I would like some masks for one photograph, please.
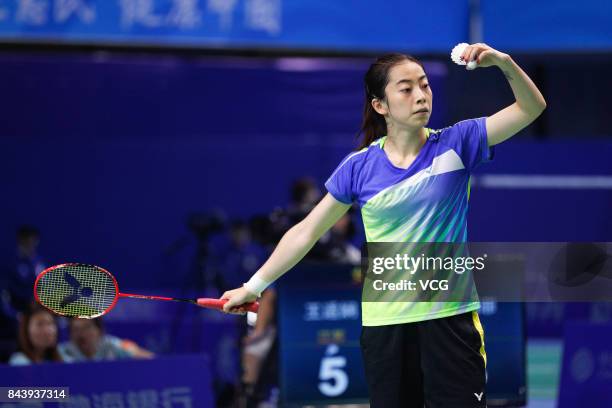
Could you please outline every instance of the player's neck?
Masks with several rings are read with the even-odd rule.
[[[426,138],[426,133],[425,128],[412,129],[391,127],[388,130],[388,134],[385,143],[385,150],[393,153],[401,157],[405,157],[416,156],[425,142]]]

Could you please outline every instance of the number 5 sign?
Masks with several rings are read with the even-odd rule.
[[[339,347],[334,344],[327,346],[325,354],[321,361],[319,373],[319,381],[318,389],[325,397],[335,397],[339,396],[347,390],[349,383],[349,379],[347,374],[344,369],[346,366],[346,357],[338,355]]]

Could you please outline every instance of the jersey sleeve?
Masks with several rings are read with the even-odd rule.
[[[324,184],[328,192],[337,200],[346,204],[352,204],[356,197],[354,185],[355,183],[355,174],[356,156],[363,152],[354,152],[345,157]]]
[[[447,138],[447,142],[460,156],[466,168],[470,171],[477,167],[479,164],[487,162],[493,159],[494,153],[494,148],[488,146],[486,127],[486,117],[470,119],[459,122],[450,128]]]

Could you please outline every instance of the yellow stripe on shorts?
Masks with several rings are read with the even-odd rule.
[[[487,359],[484,342],[484,331],[477,312],[473,311],[472,313],[473,321],[475,327],[480,336],[481,340],[481,346],[479,351],[484,361],[486,367],[487,363]]]

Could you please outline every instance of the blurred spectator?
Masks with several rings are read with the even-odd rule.
[[[288,212],[297,214],[306,215],[318,202],[322,197],[321,192],[315,181],[309,177],[303,177],[296,180],[292,183],[290,190],[290,203],[288,207]]]
[[[213,210],[213,211],[202,213],[191,213],[188,219],[188,225],[190,229],[195,235],[197,242],[196,250],[192,260],[192,275],[195,280],[195,287],[203,296],[212,297],[218,297],[223,291],[226,286],[222,272],[212,266],[210,255],[215,253],[215,243],[219,237],[225,234],[227,221],[225,213],[221,210]]]
[[[319,261],[327,261],[339,263],[359,264],[361,255],[359,250],[351,241],[355,233],[355,228],[352,216],[353,210],[351,209],[342,216],[330,230],[325,233],[303,259]],[[321,191],[310,177],[304,177],[295,181],[290,188],[291,201],[286,210],[275,210],[270,217],[274,226],[275,235],[272,241],[276,243],[289,228],[301,221],[321,199]]]
[[[223,276],[223,283],[229,287],[233,287],[238,286],[247,281],[252,275],[261,265],[265,259],[267,254],[265,248],[253,240],[251,231],[248,224],[242,221],[235,221],[231,223],[229,230],[224,239],[214,243],[215,248],[210,255],[210,267],[213,272]]]
[[[241,404],[241,408],[257,407],[261,403],[265,401],[274,405],[274,399],[278,383],[278,363],[276,317],[276,289],[272,286],[263,292],[259,300],[260,306],[257,314],[248,313],[248,321],[250,325],[247,335],[243,340],[242,357],[242,365],[243,373],[242,378],[243,392]]]
[[[273,230],[272,242],[274,246],[288,229],[302,220],[318,202],[321,198],[321,192],[314,180],[309,177],[303,177],[296,180],[291,184],[289,193],[290,201],[285,209],[278,208],[272,211],[270,218]]]
[[[153,353],[139,347],[136,343],[113,336],[105,334],[104,327],[101,318],[93,319],[85,319],[71,318],[69,324],[69,331],[70,341],[61,343],[59,347],[62,355],[68,361],[111,360],[135,358],[153,358]]]
[[[38,254],[38,248],[40,240],[40,235],[38,230],[31,226],[20,226],[17,231],[17,254],[14,269],[8,278],[7,287],[11,306],[18,312],[26,310],[33,299],[33,288],[35,280],[39,273],[46,268]]]
[[[361,261],[361,251],[352,243],[352,239],[355,234],[355,226],[352,217],[352,208],[343,215],[321,239],[321,243],[324,247],[329,261],[346,264],[359,265]]]
[[[249,223],[249,227],[252,235],[253,241],[257,243],[269,253],[271,252],[278,241],[274,240],[277,238],[276,233],[276,227],[273,221],[272,215],[266,214],[259,214],[250,218]]]
[[[0,363],[7,363],[11,355],[15,352],[17,344],[17,339],[18,325],[16,320],[12,317],[6,315],[4,311],[0,313]]]
[[[262,293],[258,314],[248,313],[250,327],[246,336],[243,340],[242,357],[243,374],[242,378],[243,390],[240,406],[245,408],[256,407],[261,405],[276,406],[278,390],[278,341],[276,325],[276,289],[272,286]],[[304,177],[295,181],[290,188],[290,202],[285,210],[276,210],[268,217],[257,217],[252,220],[251,227],[260,242],[276,244],[284,232],[303,219],[321,199],[321,191],[313,179]],[[360,259],[359,250],[350,244],[349,240],[355,232],[350,214],[346,214],[337,223],[314,247],[307,256],[309,259],[332,260],[339,262],[353,262],[358,263]]]
[[[9,360],[9,364],[14,365],[26,365],[35,363],[50,362],[57,362],[64,361],[58,350],[57,342],[58,336],[58,329],[55,316],[45,308],[36,303],[32,302],[20,316],[19,325],[19,352],[14,353]]]
[[[276,325],[276,289],[272,286],[262,293],[258,314],[248,313],[248,321],[251,327],[243,340],[242,355],[242,365],[243,371],[242,380],[243,390],[240,402],[240,407],[248,408],[262,406],[276,406],[278,387],[278,341]],[[285,210],[276,210],[268,217],[256,217],[251,220],[251,228],[256,239],[263,244],[270,244],[270,249],[287,230],[304,218],[321,199],[321,192],[312,178],[304,177],[295,181],[290,188],[290,202]],[[352,210],[348,210],[336,223],[315,245],[305,258],[312,260],[356,264],[361,262],[360,250],[352,244],[351,240],[355,233],[355,228],[352,218]],[[266,259],[262,257],[253,270],[245,271],[250,274],[245,277],[245,282]]]

